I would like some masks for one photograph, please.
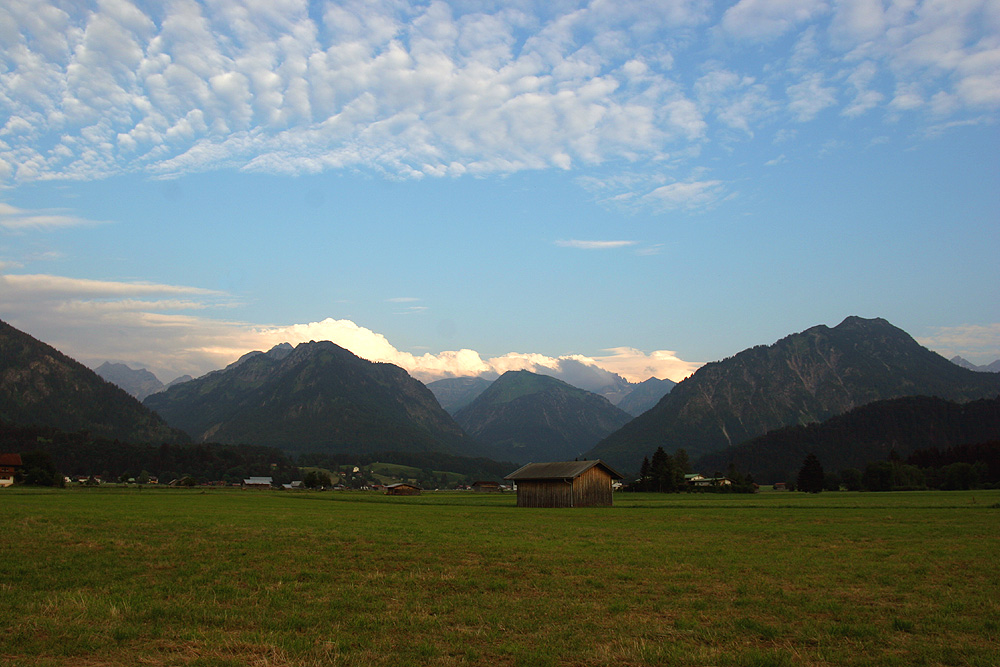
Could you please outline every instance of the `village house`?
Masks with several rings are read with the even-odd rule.
[[[273,478],[271,477],[252,477],[243,480],[243,485],[245,488],[258,489],[268,489],[272,488]]]
[[[399,496],[419,495],[421,491],[421,488],[415,485],[407,483],[396,483],[386,486],[386,495],[401,495]]]
[[[494,481],[475,481],[471,486],[472,490],[478,492],[499,492],[503,490],[500,484]]]
[[[22,464],[22,460],[19,454],[15,453],[8,453],[4,454],[0,454],[0,487],[13,486],[15,475]]]
[[[562,462],[530,463],[504,477],[515,483],[517,492],[517,507],[573,507],[612,506],[613,482],[622,479],[622,475],[600,460]]]
[[[709,478],[702,477],[691,484],[696,487],[726,486],[730,486],[734,483],[730,479],[725,477]]]

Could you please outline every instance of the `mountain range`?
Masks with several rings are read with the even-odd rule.
[[[69,432],[86,431],[98,437],[141,443],[182,442],[187,440],[185,435],[170,428],[161,418],[119,387],[100,378],[90,369],[53,348],[0,320],[0,421],[15,425],[49,427]]]
[[[469,435],[479,442],[486,456],[498,460],[508,460],[521,463],[573,459],[630,420],[631,416],[614,406],[605,398],[578,388],[555,378],[526,371],[508,371],[495,381],[474,400],[456,413],[455,419]]]
[[[669,453],[684,447],[692,460],[710,452],[735,445],[777,428],[820,421],[873,401],[912,395],[930,395],[960,402],[994,396],[1000,391],[1000,375],[972,372],[919,345],[909,335],[884,320],[849,317],[836,327],[817,326],[784,338],[771,345],[754,347],[722,361],[707,364],[672,389],[658,404],[606,438],[586,453],[588,458],[601,458],[622,469],[638,470],[641,460],[662,445]]]
[[[44,343],[0,321],[0,421],[17,426],[41,426],[131,442],[181,442],[189,433],[196,441],[272,445],[290,452],[366,454],[385,451],[480,456],[519,462],[599,457],[626,471],[637,470],[642,459],[661,445],[669,451],[684,447],[692,460],[729,447],[721,456],[745,462],[734,447],[775,430],[818,423],[876,401],[924,395],[960,404],[1000,394],[1000,374],[967,370],[920,346],[907,334],[884,320],[850,317],[835,327],[818,326],[705,366],[678,385],[654,379],[634,386],[613,382],[620,404],[642,414],[634,419],[602,397],[552,377],[524,371],[508,373],[494,381],[464,378],[432,383],[434,393],[395,365],[369,362],[330,342],[313,342],[248,353],[227,367],[146,397],[145,407],[120,389]],[[759,441],[752,446],[754,470],[773,470],[802,454],[785,441],[773,451]],[[855,451],[842,445],[830,462],[883,458],[884,441]],[[641,400],[652,402],[669,389],[649,410],[642,411]],[[442,407],[435,395],[455,412],[455,419]],[[723,459],[703,458],[710,467]],[[609,378],[591,374],[598,385]]]
[[[171,425],[190,434],[196,440],[230,444],[241,443],[270,445],[289,451],[302,451],[367,453],[377,451],[435,451],[474,456],[480,454],[475,445],[423,385],[394,364],[369,362],[330,342],[308,342],[295,347],[280,345],[265,353],[250,353],[226,368],[149,396],[144,404],[158,413]]]

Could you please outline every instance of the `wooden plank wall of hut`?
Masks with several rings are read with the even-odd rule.
[[[574,480],[574,490],[575,494],[574,505],[578,507],[593,506],[612,506],[612,485],[610,475],[599,467],[593,467],[582,474]]]
[[[522,480],[517,482],[517,507],[573,507],[573,485],[563,480]]]

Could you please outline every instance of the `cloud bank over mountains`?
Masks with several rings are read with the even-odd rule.
[[[560,378],[578,386],[596,388],[615,383],[615,374],[635,383],[653,377],[681,381],[703,364],[684,360],[671,350],[642,351],[629,347],[615,347],[594,356],[571,354],[552,356],[535,353],[512,352],[490,357],[469,348],[417,354],[397,349],[385,336],[346,319],[329,318],[316,322],[279,326],[248,323],[189,314],[222,310],[232,305],[230,297],[222,292],[185,286],[66,278],[61,276],[0,274],[0,312],[18,314],[10,323],[92,367],[109,360],[147,368],[166,381],[183,374],[197,376],[225,366],[251,350],[265,351],[278,344],[329,340],[366,359],[397,364],[422,381],[477,375],[493,378],[509,370],[527,370]],[[1000,325],[942,327],[916,340],[950,358],[955,355],[990,360],[1000,357]],[[746,341],[748,345],[772,341]]]
[[[613,373],[632,381],[641,381],[653,376],[680,380],[701,365],[679,359],[673,351],[655,351],[649,354],[630,348],[616,348],[599,357],[568,355],[554,357],[533,353],[509,353],[487,359],[471,348],[416,355],[396,348],[385,336],[345,319],[328,318],[318,322],[280,326],[263,325],[178,313],[182,311],[206,311],[226,308],[230,297],[220,292],[183,286],[76,279],[46,275],[0,275],[0,312],[18,314],[10,323],[86,364],[95,366],[108,359],[150,369],[165,381],[186,373],[196,377],[227,365],[251,350],[265,351],[278,344],[329,340],[368,360],[395,363],[422,381],[473,375],[495,377],[507,371],[524,369],[559,377],[570,375],[595,387],[614,383]]]
[[[890,121],[914,113],[928,124],[987,121],[1000,104],[1000,9],[994,0],[743,0],[727,7],[703,0],[467,3],[374,1],[314,2],[300,0],[133,3],[128,0],[51,4],[28,0],[8,0],[0,9],[0,137],[0,183],[12,184],[51,179],[94,179],[129,171],[165,176],[216,169],[302,174],[349,167],[408,178],[619,164],[662,165],[656,174],[635,181],[591,180],[609,199],[667,209],[706,205],[726,195],[726,185],[690,165],[707,143],[745,140],[775,123],[808,124],[828,108],[847,119],[878,112]]]

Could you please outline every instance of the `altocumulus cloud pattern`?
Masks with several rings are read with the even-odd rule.
[[[0,9],[0,172],[0,181],[9,184],[44,179],[92,179],[133,171],[166,176],[221,168],[271,172],[307,173],[344,168],[371,170],[397,177],[506,173],[529,169],[692,160],[705,143],[749,139],[762,124],[814,123],[821,112],[833,109],[844,120],[878,112],[888,119],[918,113],[939,124],[976,122],[1000,105],[1000,4],[994,0],[742,0],[734,4],[697,0],[558,2],[438,2],[269,0],[44,2],[7,0]],[[725,194],[719,181],[701,181],[695,168],[687,179],[669,183],[627,174],[589,184],[615,197],[657,203],[666,208],[705,204]]]

